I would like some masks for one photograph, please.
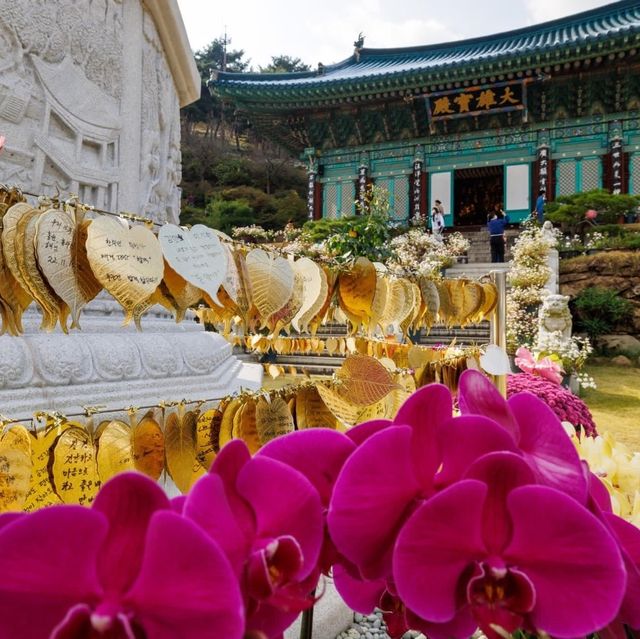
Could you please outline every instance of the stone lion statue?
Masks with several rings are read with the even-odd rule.
[[[545,334],[552,333],[559,334],[562,339],[567,341],[571,338],[572,330],[572,316],[567,304],[571,297],[557,294],[551,294],[545,297],[539,310],[538,319],[539,324],[538,339],[539,342],[543,340]]]

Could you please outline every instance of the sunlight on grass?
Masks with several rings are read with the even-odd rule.
[[[587,404],[593,415],[599,432],[610,431],[616,439],[630,446],[632,450],[640,452],[640,369],[607,365],[589,366],[587,372],[593,376],[598,386],[597,390],[587,390],[582,397]]]

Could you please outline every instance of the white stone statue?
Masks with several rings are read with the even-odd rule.
[[[551,294],[545,297],[539,310],[538,319],[538,345],[546,344],[549,334],[553,334],[562,341],[570,341],[572,333],[572,317],[568,305],[570,298],[571,297],[557,294]]]

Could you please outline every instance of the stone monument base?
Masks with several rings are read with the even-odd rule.
[[[157,306],[142,318],[143,332],[137,332],[134,326],[122,327],[122,310],[112,299],[102,298],[91,303],[81,316],[82,330],[65,335],[60,332],[49,334],[39,331],[40,315],[32,306],[24,316],[25,334],[19,337],[5,335],[0,337],[0,413],[13,419],[28,418],[37,410],[56,410],[66,414],[81,413],[84,406],[104,406],[115,411],[124,407],[157,405],[160,401],[205,400],[223,397],[243,389],[258,390],[262,382],[262,366],[241,362],[232,353],[232,346],[218,334],[207,332],[191,318],[177,325],[164,309]]]

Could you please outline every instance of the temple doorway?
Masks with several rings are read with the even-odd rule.
[[[498,205],[503,208],[504,186],[504,166],[487,166],[483,167],[456,170],[454,177],[454,226],[486,225],[488,214]]]

